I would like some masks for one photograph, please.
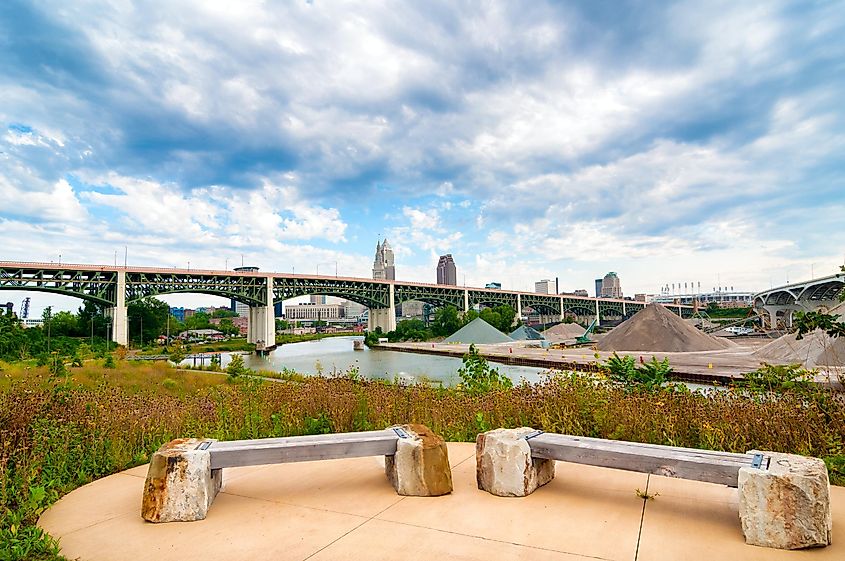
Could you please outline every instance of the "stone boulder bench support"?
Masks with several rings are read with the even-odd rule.
[[[409,496],[439,496],[452,492],[452,478],[445,441],[422,425],[402,425],[379,431],[375,431],[233,441],[178,439],[162,446],[152,457],[144,487],[141,516],[149,522],[194,521],[204,519],[222,484],[222,469],[232,467],[385,455],[385,470],[388,479],[398,494]]]
[[[553,479],[556,460],[708,482],[739,488],[739,512],[743,533],[748,544],[781,549],[795,549],[826,546],[831,544],[832,520],[830,508],[830,488],[826,466],[820,459],[782,453],[753,451],[739,454],[546,433],[530,428],[492,430],[478,435],[476,445],[477,487],[498,496],[526,496]]]

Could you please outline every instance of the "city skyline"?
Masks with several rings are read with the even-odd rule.
[[[100,263],[221,269],[246,264],[268,271],[372,277],[372,241],[390,238],[400,280],[429,282],[440,256],[450,252],[461,265],[461,284],[479,286],[498,281],[505,288],[532,292],[535,280],[560,278],[559,291],[593,290],[594,279],[613,269],[625,279],[625,294],[654,293],[678,280],[751,291],[837,272],[845,257],[844,112],[839,105],[845,89],[837,64],[845,55],[845,15],[833,5],[777,2],[752,6],[723,3],[615,4],[612,8],[539,2],[517,8],[504,3],[416,6],[343,6],[311,2],[279,4],[174,4],[143,11],[121,4],[5,3],[0,8],[0,33],[7,38],[0,60],[0,230],[8,240],[0,259]],[[32,302],[33,315],[48,305],[73,309],[79,302],[41,293]],[[219,303],[205,296],[168,296],[167,302],[189,306]]]

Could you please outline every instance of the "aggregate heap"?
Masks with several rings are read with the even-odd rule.
[[[731,342],[725,339],[712,336],[697,329],[660,304],[652,303],[612,330],[596,344],[599,351],[650,351],[673,352],[694,352],[722,350],[736,346]]]

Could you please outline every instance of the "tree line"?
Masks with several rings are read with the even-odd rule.
[[[490,308],[485,308],[479,312],[475,310],[470,310],[462,314],[453,306],[449,305],[437,309],[431,322],[427,325],[422,319],[411,319],[399,321],[395,330],[383,335],[391,342],[406,341],[424,341],[438,337],[448,337],[472,321],[479,317],[503,333],[508,334],[515,328],[516,311],[510,305],[502,305]]]
[[[86,300],[77,312],[63,311],[53,313],[51,307],[47,307],[42,315],[43,325],[25,329],[14,314],[8,313],[0,314],[0,359],[10,361],[34,358],[54,352],[64,356],[75,356],[83,344],[96,353],[102,353],[115,346],[109,342],[112,336],[111,320],[106,313],[106,307]],[[229,335],[236,335],[240,332],[231,320],[238,315],[230,310],[215,310],[212,314],[196,312],[182,322],[173,316],[167,303],[152,297],[130,302],[127,307],[129,338],[133,345],[148,344],[164,334],[174,336],[185,330],[214,329]],[[219,325],[212,324],[211,319],[220,318]]]

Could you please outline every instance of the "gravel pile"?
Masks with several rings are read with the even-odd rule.
[[[576,323],[561,323],[542,332],[542,335],[548,340],[555,342],[570,340],[575,339],[584,334],[585,329]]]
[[[722,350],[736,346],[730,341],[715,337],[700,331],[660,304],[653,303],[647,306],[604,336],[597,344],[597,348],[602,351],[650,351],[673,352],[692,352]]]
[[[514,340],[480,318],[476,318],[468,324],[443,341],[445,343],[484,344],[494,344],[513,341]]]
[[[783,363],[800,364],[806,368],[814,368],[824,366],[845,366],[845,341],[840,338],[831,338],[824,331],[816,329],[799,340],[795,333],[785,335],[756,350],[753,355],[762,361]],[[832,315],[837,315],[841,321],[845,315],[845,304],[841,304],[828,312]]]

